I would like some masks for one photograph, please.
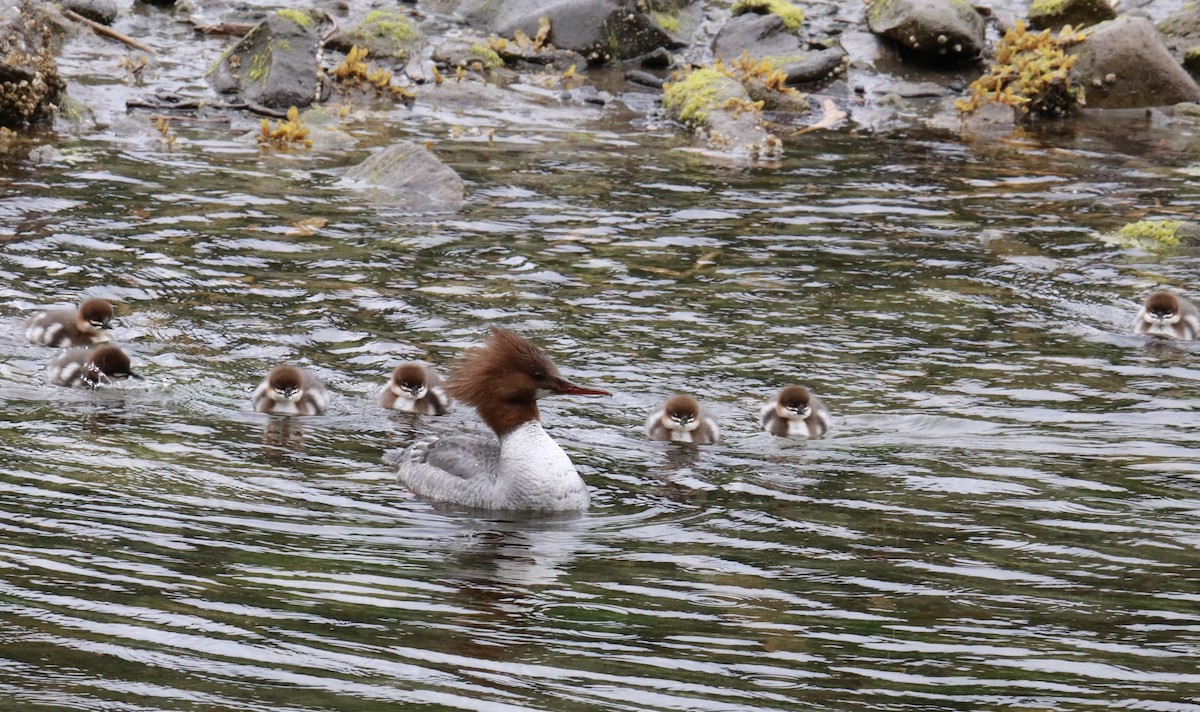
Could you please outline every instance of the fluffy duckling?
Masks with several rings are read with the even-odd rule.
[[[1190,301],[1172,292],[1160,290],[1151,293],[1147,296],[1134,321],[1133,329],[1136,334],[1160,335],[1182,340],[1196,340],[1200,334],[1200,310]]]
[[[449,410],[449,400],[440,385],[442,381],[433,370],[414,362],[407,362],[396,367],[389,382],[384,386],[380,394],[379,403],[382,408],[424,415],[445,415]]]
[[[650,440],[685,442],[699,444],[711,444],[717,442],[719,435],[719,429],[716,421],[704,411],[700,404],[695,398],[684,395],[675,395],[666,401],[663,406],[653,412],[646,421],[645,428]]]
[[[64,350],[51,361],[48,373],[50,381],[57,385],[78,388],[96,388],[102,385],[111,385],[129,378],[142,378],[132,371],[129,357],[119,347],[109,344],[104,344],[91,349],[83,348],[73,348]]]
[[[791,385],[781,389],[774,399],[767,402],[760,410],[760,420],[765,431],[778,436],[820,438],[828,431],[831,422],[828,412],[821,400],[802,385]]]
[[[325,412],[329,404],[329,396],[325,386],[317,377],[305,370],[289,365],[281,365],[272,369],[258,386],[252,396],[253,409],[262,413],[285,415],[319,415]]]
[[[43,311],[29,318],[26,322],[26,336],[32,343],[54,347],[90,346],[111,340],[108,333],[114,313],[111,303],[103,299],[93,298],[82,302],[77,309],[64,309]]]

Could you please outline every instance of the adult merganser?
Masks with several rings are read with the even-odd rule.
[[[258,386],[252,396],[253,407],[257,412],[284,415],[319,415],[324,413],[329,404],[329,395],[324,385],[316,376],[305,370],[289,365],[281,365],[272,369]]]
[[[651,440],[685,442],[699,444],[713,444],[719,439],[719,430],[716,420],[707,414],[696,399],[685,395],[675,395],[666,401],[663,406],[651,413],[645,424],[646,431]]]
[[[441,380],[434,371],[414,362],[407,362],[398,366],[394,371],[391,378],[381,391],[379,402],[381,407],[398,411],[426,415],[445,415],[449,410],[449,400],[440,386]]]
[[[102,385],[111,385],[131,377],[142,378],[132,371],[129,357],[118,347],[108,343],[91,349],[83,348],[73,348],[64,350],[51,361],[48,372],[49,380],[56,385],[79,388],[96,388]]]
[[[1138,334],[1160,335],[1182,340],[1194,340],[1200,337],[1200,309],[1190,301],[1174,293],[1160,290],[1150,293],[1146,298],[1134,321],[1133,330]]]
[[[802,436],[812,438],[820,438],[827,432],[831,423],[828,412],[820,399],[802,385],[790,385],[780,390],[776,397],[762,407],[760,413],[761,424],[766,431],[777,436],[788,437]]]
[[[541,350],[511,330],[493,327],[487,345],[468,350],[451,372],[447,391],[454,399],[474,407],[483,421],[495,432],[496,438],[478,435],[457,435],[423,439],[388,460],[398,463],[398,481],[417,494],[435,501],[452,503],[476,509],[555,512],[580,511],[589,507],[588,489],[565,452],[542,428],[536,399],[551,394],[612,395],[606,391],[578,386],[563,378],[554,364]]]
[[[114,312],[112,305],[107,301],[96,297],[85,301],[76,309],[64,309],[44,311],[29,318],[26,322],[26,337],[36,344],[54,347],[87,346],[105,342],[111,340],[106,330],[110,328]]]

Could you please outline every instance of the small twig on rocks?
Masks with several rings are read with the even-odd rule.
[[[65,8],[62,12],[65,17],[82,23],[88,26],[96,33],[110,37],[137,49],[150,54],[157,54],[154,49],[115,30],[109,27],[84,17],[73,11]]]
[[[133,99],[126,102],[126,108],[146,108],[164,111],[197,110],[203,108],[207,108],[227,110],[247,110],[253,113],[274,118],[283,118],[287,117],[287,111],[273,109],[250,102],[218,102],[191,100],[173,100],[155,99],[149,100]]]
[[[230,117],[226,116],[220,117],[175,116],[162,114],[152,114],[149,118],[154,121],[180,122],[201,123],[225,124],[230,123]]]

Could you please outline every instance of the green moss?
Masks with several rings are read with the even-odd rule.
[[[312,16],[305,12],[293,9],[281,9],[276,12],[278,17],[288,20],[301,27],[306,28],[311,27],[313,20]]]
[[[651,16],[658,25],[664,30],[668,32],[677,32],[680,28],[680,21],[678,17],[664,12],[652,12]]]
[[[265,81],[270,71],[272,55],[271,47],[268,45],[263,51],[253,56],[251,60],[251,65],[249,71],[245,74],[248,80],[254,82]]]
[[[498,54],[489,47],[481,44],[475,44],[470,47],[469,51],[472,56],[479,58],[483,64],[485,69],[492,69],[504,66],[504,62]]]
[[[233,53],[236,48],[237,44],[232,44],[224,50],[218,58],[205,73],[206,77],[211,76],[222,64],[226,62]]]
[[[1185,223],[1179,220],[1144,220],[1127,224],[1121,228],[1112,236],[1110,241],[1116,244],[1127,247],[1133,247],[1151,250],[1179,246],[1181,239],[1178,231]]]
[[[1029,7],[1028,11],[1030,16],[1037,15],[1060,14],[1070,0],[1033,0]]]
[[[374,10],[367,15],[360,27],[362,33],[368,35],[388,38],[398,43],[408,42],[416,38],[417,32],[407,18],[402,14],[384,10]]]
[[[794,33],[799,31],[804,21],[804,11],[786,0],[736,0],[731,9],[733,15],[740,15],[750,11],[761,14],[773,14],[779,17],[787,30]]]
[[[663,106],[681,122],[694,126],[701,126],[705,124],[711,111],[720,107],[728,99],[721,85],[728,79],[727,75],[712,67],[703,67],[692,72],[680,81],[664,85]]]

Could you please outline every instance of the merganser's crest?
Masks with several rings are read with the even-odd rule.
[[[760,412],[761,423],[766,431],[778,436],[787,437],[800,436],[814,438],[822,437],[830,427],[830,417],[822,401],[805,387],[800,385],[783,387],[775,398],[763,406]]]
[[[289,365],[281,365],[272,369],[255,390],[252,396],[253,408],[258,412],[283,415],[319,415],[324,413],[329,404],[329,396],[324,384],[308,371]]]
[[[440,386],[441,381],[435,372],[417,363],[406,362],[395,369],[391,378],[380,393],[380,407],[394,410],[425,415],[443,415],[449,411],[449,400]]]
[[[1134,321],[1133,327],[1134,333],[1165,336],[1182,340],[1194,340],[1200,337],[1200,310],[1190,301],[1172,292],[1160,290],[1153,292],[1147,296]]]
[[[685,395],[675,395],[666,401],[663,406],[651,413],[645,425],[648,437],[653,440],[683,442],[699,444],[713,444],[719,439],[719,429],[715,419],[708,415],[695,398]]]
[[[471,405],[496,434],[496,439],[475,435],[424,438],[388,461],[398,462],[398,482],[427,499],[486,510],[561,512],[586,510],[590,500],[587,488],[565,452],[552,440],[542,427],[536,399],[551,393],[609,395],[606,391],[578,386],[563,378],[556,367],[541,350],[512,331],[493,327],[486,346],[469,349],[451,371],[447,392],[458,401]]]
[[[113,307],[108,301],[96,298],[85,300],[77,309],[65,309],[45,311],[31,317],[26,323],[26,336],[31,342],[42,345],[56,347],[86,346],[105,342],[111,340],[106,330],[110,328],[113,315]]]
[[[129,357],[120,348],[110,344],[105,344],[92,349],[80,348],[66,349],[52,360],[49,369],[49,377],[51,382],[57,385],[81,388],[94,388],[113,385],[130,377],[141,378],[132,371]]]

